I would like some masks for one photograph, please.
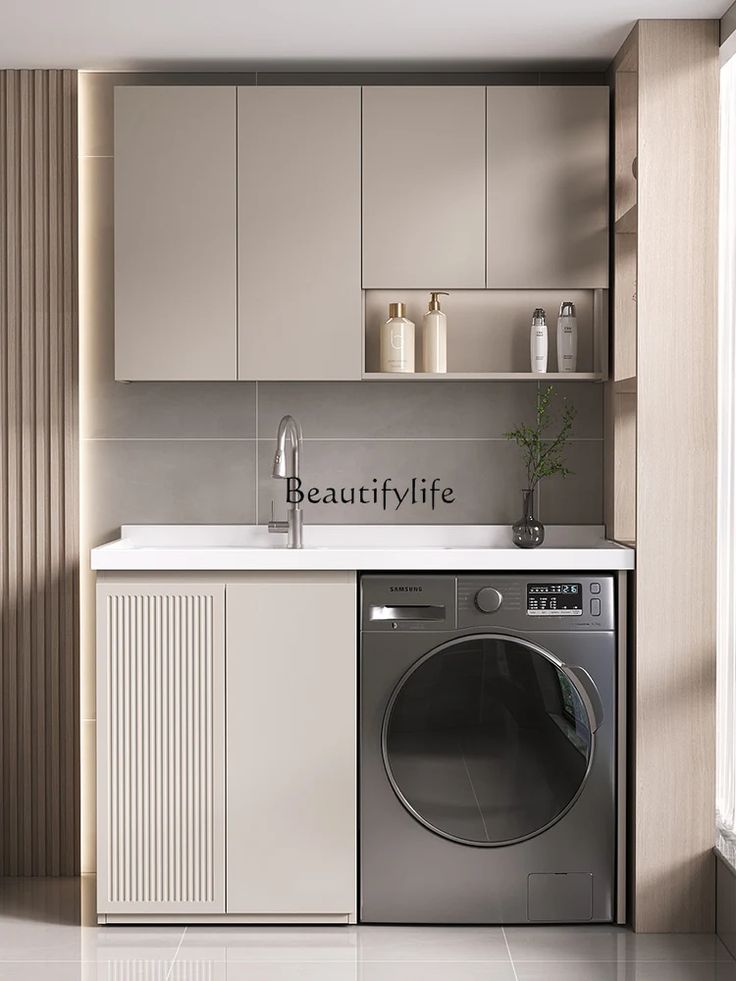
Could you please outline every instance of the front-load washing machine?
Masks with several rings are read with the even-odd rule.
[[[361,579],[360,889],[362,922],[475,924],[543,922],[604,922],[613,920],[616,852],[616,676],[615,589],[612,575],[500,574],[364,575]]]

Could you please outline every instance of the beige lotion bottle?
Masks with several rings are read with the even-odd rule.
[[[445,313],[441,311],[439,296],[450,294],[446,291],[431,291],[429,307],[423,318],[422,343],[422,370],[426,373],[447,373],[447,318]]]
[[[394,373],[413,373],[415,369],[415,324],[405,317],[405,303],[389,303],[389,319],[381,326],[380,335],[380,371]]]

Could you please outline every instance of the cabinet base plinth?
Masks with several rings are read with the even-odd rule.
[[[356,913],[314,914],[250,914],[208,913],[204,914],[178,913],[117,913],[98,913],[97,918],[98,925],[145,924],[171,924],[194,925],[200,924],[247,925],[343,925],[358,923]]]

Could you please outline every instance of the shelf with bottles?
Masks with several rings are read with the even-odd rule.
[[[442,298],[442,310],[447,316],[447,373],[421,372],[424,317],[429,305],[429,290],[393,290],[365,290],[364,347],[363,379],[377,381],[575,381],[602,382],[608,377],[608,290],[457,290]],[[404,303],[406,316],[414,325],[415,347],[415,372],[381,372],[380,367],[380,329],[388,318],[390,303]],[[557,320],[560,307],[565,301],[575,304],[578,336],[578,358],[575,372],[559,372],[557,358]],[[530,341],[532,316],[536,308],[545,309],[548,338],[547,373],[531,372]]]

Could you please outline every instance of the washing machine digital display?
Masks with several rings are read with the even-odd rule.
[[[528,583],[527,588],[527,615],[532,616],[580,616],[583,612],[582,584],[578,583]]]

